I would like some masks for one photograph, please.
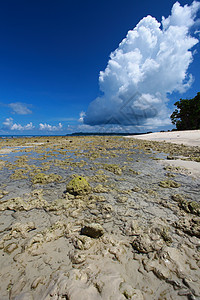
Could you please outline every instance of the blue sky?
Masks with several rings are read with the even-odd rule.
[[[160,22],[163,15],[167,18],[170,14],[174,1],[158,1],[109,0],[93,1],[89,0],[83,1],[60,0],[56,1],[46,0],[23,1],[8,0],[0,2],[0,134],[64,134],[76,131],[98,131],[99,127],[90,121],[83,123],[79,120],[81,111],[89,115],[88,107],[93,100],[102,96],[103,88],[99,89],[99,72],[105,70],[111,52],[118,48],[119,44],[126,36],[127,32],[135,27],[140,20],[148,15],[155,17]],[[197,51],[187,71],[193,75],[194,81],[189,89],[183,93],[174,92],[168,96],[168,109],[173,110],[173,103],[180,98],[188,97],[193,98],[199,90],[200,74],[199,43],[192,48]],[[157,123],[157,126],[142,127],[134,131],[148,129],[156,130],[173,128],[170,125]],[[192,1],[178,1],[182,6],[186,4],[191,5]],[[123,129],[133,131],[134,127],[122,125]]]

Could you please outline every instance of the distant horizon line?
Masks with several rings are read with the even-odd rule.
[[[45,134],[41,135],[37,134],[29,134],[31,135],[23,134],[0,134],[0,138],[9,137],[42,137],[61,136],[59,137],[72,136],[111,136],[115,136],[113,135],[119,136],[138,135],[153,133],[154,131],[150,131],[146,132],[139,132],[141,133],[135,132],[104,132],[106,133],[98,132],[76,132],[69,134],[60,134],[56,135],[50,134]],[[178,129],[173,129],[171,130],[165,130],[155,131],[156,132],[166,132],[175,131]]]

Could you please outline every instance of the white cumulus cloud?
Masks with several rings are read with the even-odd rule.
[[[48,131],[58,131],[62,129],[63,125],[60,123],[59,122],[58,126],[48,124],[44,123],[45,124],[41,123],[39,125],[39,130]]]
[[[23,103],[19,102],[14,102],[16,103],[11,103],[7,105],[12,109],[13,113],[15,113],[21,115],[31,114],[33,112],[28,108],[28,104]]]
[[[8,130],[16,130],[20,131],[27,130],[31,130],[35,128],[35,127],[32,123],[32,122],[29,123],[25,125],[18,124],[13,122],[13,118],[9,117],[11,118],[6,118],[4,122],[3,123],[3,129]]]
[[[82,111],[79,115],[80,115],[79,120],[77,120],[81,123],[83,123],[85,115],[86,115],[85,112]]]
[[[97,98],[91,102],[85,115],[80,115],[85,124],[93,125],[116,124],[136,126],[155,124],[155,126],[162,125],[164,120],[165,124],[169,123],[169,117],[170,113],[167,107],[167,93],[171,93],[176,90],[181,93],[187,90],[191,85],[193,81],[192,75],[187,73],[188,68],[193,60],[192,48],[200,41],[191,35],[191,29],[195,24],[195,20],[196,14],[200,7],[200,2],[195,1],[190,5],[181,6],[177,1],[172,8],[171,15],[167,18],[163,17],[161,23],[151,16],[148,16],[142,19],[133,30],[128,31],[126,38],[124,38],[117,49],[111,53],[106,69],[100,72],[99,79],[100,90],[103,92],[103,96]]]

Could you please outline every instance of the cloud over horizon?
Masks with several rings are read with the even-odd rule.
[[[63,125],[60,123],[59,122],[58,126],[52,125],[44,123],[45,124],[41,123],[39,125],[39,130],[46,131],[58,131],[62,129]]]
[[[21,115],[31,114],[33,112],[27,107],[31,105],[29,105],[25,103],[17,102],[12,103],[8,104],[8,108],[9,106],[12,110],[14,114],[15,113]]]
[[[6,130],[11,130],[11,131],[15,130],[19,131],[28,130],[32,130],[36,127],[34,126],[33,126],[32,122],[29,123],[23,126],[20,124],[18,124],[13,122],[13,118],[9,117],[11,118],[6,118],[6,119],[3,123],[3,129]]]
[[[24,125],[18,124],[20,123],[15,123],[12,117],[8,117],[10,118],[6,118],[5,121],[1,124],[3,124],[2,128],[0,128],[0,131],[4,131],[2,132],[9,131],[20,131],[35,130],[33,129],[37,130],[49,132],[61,131],[63,129],[63,125],[60,123],[56,126],[57,125],[52,125],[45,123],[40,123],[39,126],[35,126],[32,122],[27,123],[29,124]]]
[[[175,91],[182,93],[186,91],[191,85],[193,81],[192,75],[187,73],[188,67],[192,63],[193,59],[192,47],[200,41],[191,35],[190,30],[194,28],[196,15],[200,7],[200,2],[195,1],[190,5],[181,6],[177,1],[172,8],[171,15],[167,18],[162,17],[162,22],[160,23],[150,15],[142,19],[133,30],[128,31],[126,38],[124,38],[117,49],[111,53],[106,69],[100,72],[99,79],[100,90],[104,94],[91,102],[85,115],[82,112],[81,119],[87,125],[98,125],[113,124],[131,126],[137,126],[154,124],[154,127],[170,123],[169,117],[170,113],[167,104],[168,100],[167,95]]]

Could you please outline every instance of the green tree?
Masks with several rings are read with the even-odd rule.
[[[190,99],[181,99],[174,104],[177,107],[170,117],[172,122],[176,127],[179,130],[191,130],[200,129],[200,92],[198,92],[196,96],[194,98]]]

